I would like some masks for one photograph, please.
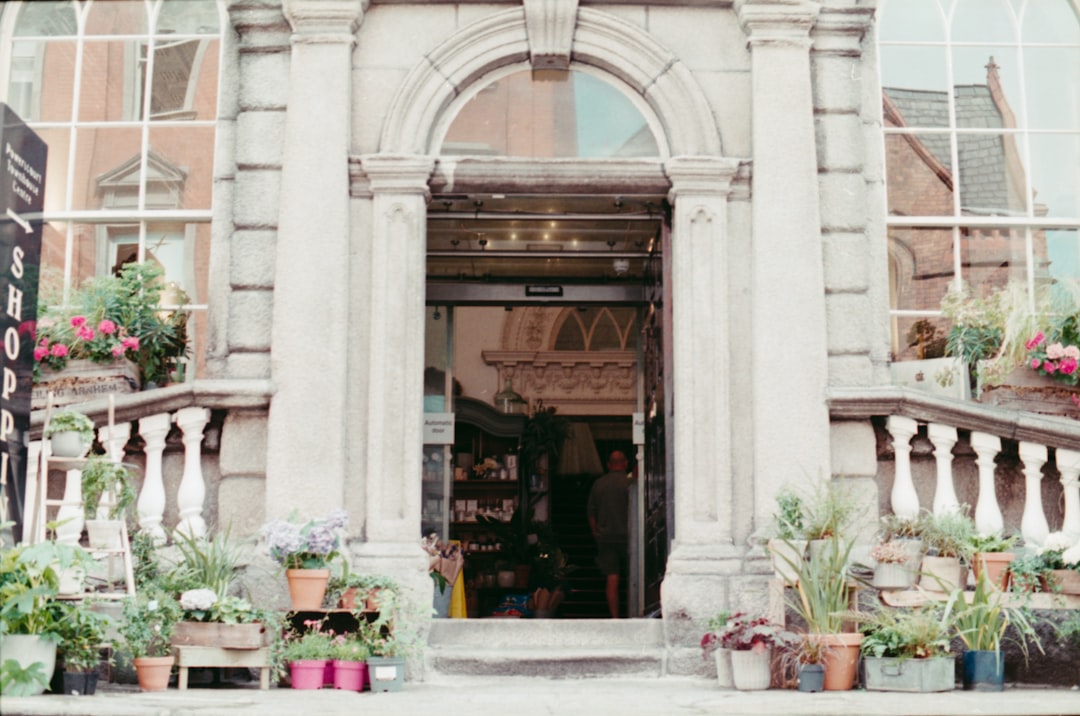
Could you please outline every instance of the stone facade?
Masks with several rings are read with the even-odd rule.
[[[453,162],[440,161],[438,141],[460,104],[457,98],[500,67],[590,67],[636,94],[660,127],[661,161],[630,163],[648,181],[666,186],[673,207],[674,536],[662,593],[671,672],[696,672],[702,668],[697,645],[702,621],[720,608],[760,602],[769,577],[759,538],[782,484],[827,479],[837,472],[873,482],[875,436],[869,422],[831,425],[825,399],[828,385],[870,386],[887,380],[888,334],[879,97],[872,40],[873,3],[850,0],[579,5],[575,0],[527,0],[522,4],[478,3],[368,4],[359,0],[232,0],[229,15],[215,182],[213,303],[209,365],[219,378],[271,378],[277,389],[268,412],[231,416],[221,435],[221,508],[247,527],[297,509],[318,514],[330,503],[344,504],[353,517],[352,567],[393,573],[423,585],[425,561],[418,546],[422,381],[423,318],[426,202],[434,175],[453,177]],[[539,191],[557,191],[561,181],[551,164],[538,159],[513,178]],[[496,180],[506,169],[493,162],[479,167]],[[243,496],[266,495],[262,513]],[[598,188],[608,160],[595,160]]]

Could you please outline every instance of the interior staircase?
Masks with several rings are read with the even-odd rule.
[[[502,619],[437,619],[432,621],[426,652],[425,678],[435,681],[443,677],[470,676],[531,676],[551,678],[624,677],[659,677],[663,675],[665,650],[662,619],[592,619]]]
[[[566,578],[567,590],[564,600],[555,616],[560,619],[601,619],[609,617],[605,594],[605,581],[595,564],[596,546],[589,529],[586,508],[589,491],[595,476],[558,476],[551,495],[551,525],[555,540],[566,555],[568,561],[574,568]],[[621,614],[626,615],[624,596]]]

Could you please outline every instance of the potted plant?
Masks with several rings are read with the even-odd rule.
[[[213,590],[206,588],[197,588],[182,592],[179,601],[182,612],[170,639],[172,646],[209,646],[234,649],[255,649],[268,645],[270,640],[267,624],[271,621],[263,611],[257,609],[246,599],[228,595],[220,597]]]
[[[136,501],[137,496],[129,470],[123,464],[114,462],[101,455],[94,455],[87,460],[82,470],[82,501],[91,548],[106,549],[120,549],[120,524]],[[102,505],[103,495],[106,501]]]
[[[288,666],[292,688],[297,689],[321,689],[326,682],[326,673],[331,657],[333,634],[322,629],[323,624],[322,620],[307,620],[303,623],[306,629],[303,633],[288,632],[285,637],[281,658]]]
[[[718,683],[723,688],[734,688],[731,669],[731,649],[722,645],[720,638],[732,616],[731,612],[722,610],[708,621],[708,630],[703,635],[700,643],[703,658],[708,659],[711,655],[714,659]]]
[[[1052,569],[1048,561],[1034,549],[1022,549],[1010,563],[1008,580],[1009,588],[1012,592],[1027,593],[1041,592],[1050,588],[1050,577]]]
[[[909,547],[897,541],[888,541],[875,545],[870,551],[870,556],[875,562],[874,574],[872,584],[877,589],[908,589],[914,585],[918,569],[912,568],[911,564],[914,560]]]
[[[163,281],[164,271],[156,262],[127,263],[117,275],[100,276],[90,280],[67,301],[65,308],[39,304],[36,340],[34,376],[35,383],[47,383],[68,366],[70,360],[83,360],[98,364],[109,364],[126,360],[132,362],[134,370],[124,374],[132,383],[130,390],[138,389],[140,383],[146,386],[165,384],[178,375],[179,362],[187,353],[187,313],[179,308],[165,311],[161,308],[165,285]],[[169,299],[179,305],[187,301],[182,293]]]
[[[862,621],[863,640],[861,645],[865,674],[865,686],[866,690],[921,692],[932,692],[953,690],[955,677],[955,660],[950,653],[951,629],[951,608],[929,606],[909,610],[880,607],[869,613],[854,613],[852,617]]]
[[[847,565],[855,540],[835,534],[825,540],[822,548],[810,553],[807,560],[791,563],[797,574],[797,584],[786,595],[787,605],[805,621],[809,635],[824,647],[825,690],[849,690],[854,684],[861,634],[854,631],[848,616],[856,584],[849,579]]]
[[[981,573],[969,601],[965,601],[964,593],[960,590],[955,590],[950,598],[950,606],[955,604],[953,627],[956,634],[962,641],[966,650],[963,655],[963,690],[984,690],[999,691],[1004,689],[1004,659],[1001,649],[1006,636],[1006,631],[1011,625],[1018,635],[1013,640],[1019,647],[1026,661],[1028,654],[1027,644],[1030,640],[1042,652],[1041,641],[1031,620],[1023,609],[1008,606],[1004,603],[1005,593],[990,587],[985,573]]]
[[[819,482],[812,493],[803,503],[803,517],[804,535],[808,542],[808,550],[812,556],[815,551],[831,549],[830,541],[852,531],[860,506],[854,496],[843,483],[831,480]]]
[[[797,670],[797,689],[802,692],[815,693],[824,690],[825,672],[824,664],[828,647],[819,639],[814,638],[807,634],[798,634],[794,645],[789,647],[784,653],[785,662],[789,664],[793,663]]]
[[[1080,594],[1080,542],[1076,542],[1063,532],[1055,532],[1049,534],[1037,553],[1047,573],[1043,577],[1046,583],[1045,591],[1066,594]]]
[[[1016,556],[1015,552],[1011,551],[1017,540],[1017,536],[1013,535],[1006,537],[1000,533],[982,534],[974,534],[971,539],[972,565],[976,580],[984,569],[987,573],[990,585],[1003,589],[1008,589],[1009,572],[1008,567]]]
[[[928,515],[922,533],[927,552],[922,561],[922,573],[919,584],[925,589],[947,593],[962,587],[966,582],[966,566],[971,560],[973,539],[975,535],[975,526],[971,519],[961,511],[949,511],[939,515]]]
[[[795,635],[778,625],[772,623],[765,617],[753,617],[740,611],[727,619],[718,636],[719,647],[730,650],[732,679],[735,688],[739,690],[764,690],[770,687],[772,674],[771,663],[774,648],[784,648],[796,641]]]
[[[60,642],[58,651],[63,667],[63,694],[91,695],[95,693],[99,675],[98,670],[101,659],[100,649],[106,644],[106,632],[111,620],[107,615],[95,611],[92,602],[76,601],[63,604],[62,618],[59,623]]]
[[[67,409],[59,411],[50,418],[43,432],[43,437],[49,439],[52,456],[63,458],[79,458],[85,455],[93,442],[95,429],[93,421],[81,412]]]
[[[333,683],[335,689],[347,690],[359,692],[363,690],[368,681],[366,661],[370,655],[370,650],[361,633],[357,633],[338,635],[332,639],[330,657],[333,662]]]
[[[170,650],[173,631],[182,614],[179,602],[169,593],[157,588],[149,588],[123,600],[121,621],[117,627],[119,637],[115,642],[117,648],[125,649],[132,657],[140,687],[144,691],[158,691],[167,689],[174,660]]]
[[[343,531],[347,528],[348,517],[344,510],[337,509],[324,519],[310,520],[300,524],[295,512],[286,520],[276,520],[269,523],[263,528],[270,556],[284,567],[288,581],[293,611],[318,611],[322,606],[330,576],[329,564],[338,557]]]
[[[358,630],[371,651],[367,661],[369,682],[373,691],[396,691],[402,688],[408,659],[424,647],[423,635],[420,628],[431,612],[431,604],[425,600],[415,600],[395,585],[394,588],[382,588],[379,593],[378,615],[373,621],[361,620]]]
[[[32,695],[42,693],[50,682],[55,666],[60,608],[56,600],[58,579],[55,569],[55,551],[47,542],[38,545],[19,546],[0,553],[0,650],[3,654],[1,683],[5,684],[3,693],[11,695]]]
[[[806,548],[803,506],[803,498],[791,488],[784,488],[776,496],[776,511],[773,515],[773,538],[769,539],[768,546],[775,576],[783,580],[786,586],[792,586],[797,576],[788,564],[803,560]]]

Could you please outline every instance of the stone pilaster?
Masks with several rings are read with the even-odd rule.
[[[752,70],[752,140],[753,144],[752,217],[752,333],[748,347],[752,354],[755,515],[758,529],[769,522],[777,491],[786,483],[804,483],[829,478],[829,417],[825,401],[827,358],[824,281],[819,210],[818,179],[810,61],[810,30],[818,14],[818,5],[810,2],[747,2],[739,6],[739,17],[750,41]]]
[[[669,196],[674,206],[671,245],[674,412],[674,524],[668,526],[674,537],[662,589],[666,637],[670,648],[669,669],[674,673],[700,671],[700,629],[703,621],[727,601],[729,577],[741,571],[740,550],[733,543],[733,516],[740,502],[732,480],[732,421],[730,355],[728,230],[727,203],[739,161],[716,157],[675,157],[664,164],[672,185]]]
[[[305,516],[320,516],[342,502],[346,467],[345,395],[350,363],[345,341],[350,319],[347,308],[349,225],[348,137],[350,129],[351,55],[363,8],[361,0],[285,0],[282,10],[293,28],[278,209],[273,305],[271,370],[276,389],[269,411],[266,496],[268,517],[284,516],[295,509]]]
[[[354,560],[366,570],[398,576],[407,581],[418,575],[427,581],[425,556],[419,546],[422,433],[424,314],[426,238],[426,204],[429,198],[428,183],[434,164],[431,157],[372,155],[361,158],[360,165],[368,180],[371,208],[370,231],[364,245],[356,250],[365,256],[354,264],[363,272],[354,279],[367,288],[357,321],[366,347],[366,355],[352,379],[361,382],[360,425],[364,443],[358,454],[365,495],[363,541],[354,548]]]

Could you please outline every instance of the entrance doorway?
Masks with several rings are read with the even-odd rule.
[[[479,194],[434,194],[427,211],[427,320],[425,413],[454,414],[453,437],[425,446],[423,529],[460,542],[467,556],[463,577],[469,617],[495,616],[517,609],[519,596],[533,597],[527,608],[553,604],[547,615],[566,618],[607,617],[602,578],[594,563],[595,547],[587,527],[586,502],[591,484],[604,471],[608,455],[617,448],[631,458],[631,534],[625,578],[621,580],[620,616],[656,615],[669,540],[667,472],[670,462],[665,426],[670,339],[664,328],[664,249],[669,221],[663,196]],[[557,460],[531,458],[526,433],[536,428],[535,415],[552,408],[554,421],[567,432]],[[512,567],[523,561],[533,568],[529,577],[511,576]]]

